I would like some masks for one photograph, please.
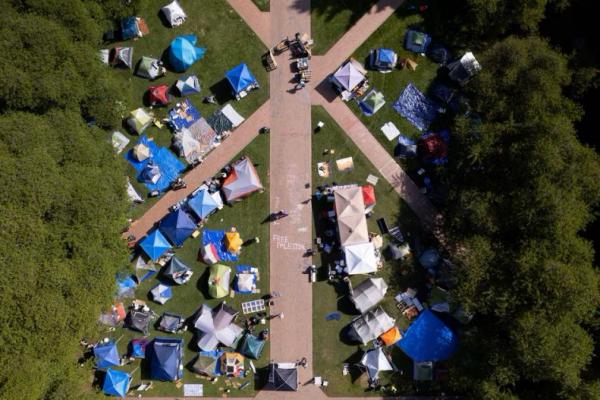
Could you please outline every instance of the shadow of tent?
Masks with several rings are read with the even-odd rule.
[[[361,346],[357,346],[356,351],[350,355],[347,359],[344,360],[345,363],[349,364],[349,372],[352,383],[355,383],[365,372],[365,370],[361,369],[358,365],[360,362],[364,353],[364,351],[359,347]]]
[[[157,11],[157,16],[161,23],[165,28],[171,29],[171,26],[169,22],[163,12],[162,12],[160,8],[158,12]]]
[[[256,373],[254,376],[254,380],[255,390],[263,390],[267,384],[268,382],[269,368],[268,366],[260,368],[257,368]]]
[[[355,346],[359,344],[358,342],[354,341],[349,337],[348,333],[350,330],[350,323],[340,330],[339,336],[339,340],[343,343],[349,346]]]
[[[146,357],[142,359],[140,359],[140,372],[141,380],[147,380],[151,379],[151,372],[150,357],[148,357],[151,344],[152,343],[149,343],[146,349]]]
[[[328,79],[327,78],[327,77],[316,86],[315,90],[322,95],[325,100],[330,103],[334,101],[338,96]]]
[[[206,299],[212,299],[212,296],[209,295],[208,281],[210,274],[210,267],[206,266],[204,270],[198,279],[196,283],[196,285],[197,289],[201,292],[203,297]]]
[[[350,294],[348,286],[345,282],[337,282],[333,284],[333,285],[337,295],[337,310],[344,314],[349,315],[359,315],[350,298]]]
[[[221,105],[226,103],[228,101],[234,99],[233,93],[232,92],[232,88],[229,82],[225,77],[219,81],[211,86],[210,86],[209,90],[215,97],[217,103]]]

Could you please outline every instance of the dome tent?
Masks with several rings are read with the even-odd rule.
[[[197,61],[203,58],[205,53],[206,49],[202,47],[194,47],[197,42],[197,37],[194,35],[177,36],[171,43],[169,53],[169,60],[172,68],[177,72],[182,72],[186,70]]]

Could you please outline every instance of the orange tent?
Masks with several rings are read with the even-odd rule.
[[[232,253],[237,253],[240,249],[243,242],[241,238],[240,239],[240,234],[236,231],[226,232],[226,240],[227,250]]]
[[[379,338],[384,344],[384,345],[388,346],[392,345],[398,341],[402,338],[402,336],[398,328],[394,326],[390,329],[379,336]]]

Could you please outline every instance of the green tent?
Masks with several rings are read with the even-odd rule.
[[[215,264],[210,267],[210,273],[208,283],[209,295],[213,298],[220,298],[224,297],[229,294],[230,287],[231,273],[231,268],[221,264]]]
[[[375,89],[373,89],[360,101],[359,105],[362,110],[365,114],[369,116],[375,114],[385,103],[385,99],[383,94]]]
[[[239,352],[241,354],[248,358],[255,359],[259,359],[261,355],[265,345],[265,341],[260,339],[253,335],[249,333],[247,333],[242,340],[240,345]]]

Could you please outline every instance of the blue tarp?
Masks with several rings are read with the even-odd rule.
[[[456,350],[458,345],[458,339],[455,333],[430,310],[424,310],[418,317],[409,327],[401,340],[397,344],[409,358],[416,362],[440,361],[448,359]]]
[[[170,213],[160,221],[159,228],[162,233],[174,246],[181,246],[185,240],[193,234],[196,229],[196,225],[192,220],[189,215],[180,208]]]
[[[160,168],[161,177],[156,184],[148,183],[144,183],[149,190],[155,190],[164,191],[169,188],[171,182],[175,180],[185,169],[185,165],[170,151],[166,148],[162,147],[158,147],[155,143],[143,135],[137,143],[142,143],[150,148],[151,157],[143,161],[138,161],[133,154],[133,149],[127,152],[125,155],[126,160],[133,166],[138,173],[138,180],[143,181],[140,176],[147,164],[151,161]]]
[[[237,94],[244,90],[249,86],[257,82],[255,77],[251,73],[246,64],[243,63],[238,65],[226,73],[226,77],[233,89],[235,94]]]
[[[416,127],[420,130],[426,130],[435,118],[439,108],[438,104],[432,100],[428,98],[411,83],[409,83],[399,97],[393,104],[393,108]]]
[[[133,38],[139,36],[139,31],[136,18],[137,17],[133,16],[121,20],[121,29],[122,39],[125,40]]]
[[[95,346],[93,350],[95,359],[96,367],[100,369],[107,368],[113,366],[119,366],[121,362],[116,343],[112,342],[104,344],[100,344]]]
[[[213,243],[215,247],[219,258],[222,261],[232,261],[234,262],[238,260],[238,256],[227,251],[225,240],[225,231],[221,230],[212,230],[204,229],[203,232],[203,239],[202,237],[203,246]]]
[[[204,219],[208,216],[215,210],[218,208],[218,204],[213,198],[207,190],[202,190],[189,200],[187,204],[192,210],[200,219]]]
[[[130,386],[130,376],[126,372],[115,370],[109,368],[106,372],[102,390],[103,390],[104,394],[109,395],[125,398]]]
[[[201,114],[199,110],[193,105],[189,99],[185,99],[180,106],[177,106],[169,110],[168,116],[169,124],[176,130],[180,130],[184,128],[189,128],[201,118]]]
[[[174,381],[183,377],[183,370],[182,366],[183,358],[183,349],[184,343],[183,339],[169,338],[155,338],[152,343],[149,350],[150,366],[150,378],[165,381]]]
[[[171,67],[177,72],[183,72],[198,60],[202,59],[205,53],[206,49],[202,47],[195,47],[198,38],[194,35],[185,35],[177,37],[171,42],[169,56]]]
[[[140,246],[145,253],[154,261],[155,261],[163,254],[168,250],[171,249],[171,246],[167,240],[157,228],[150,233],[141,241]]]
[[[117,275],[117,297],[127,296],[127,292],[132,292],[137,286],[137,282],[129,275]]]

